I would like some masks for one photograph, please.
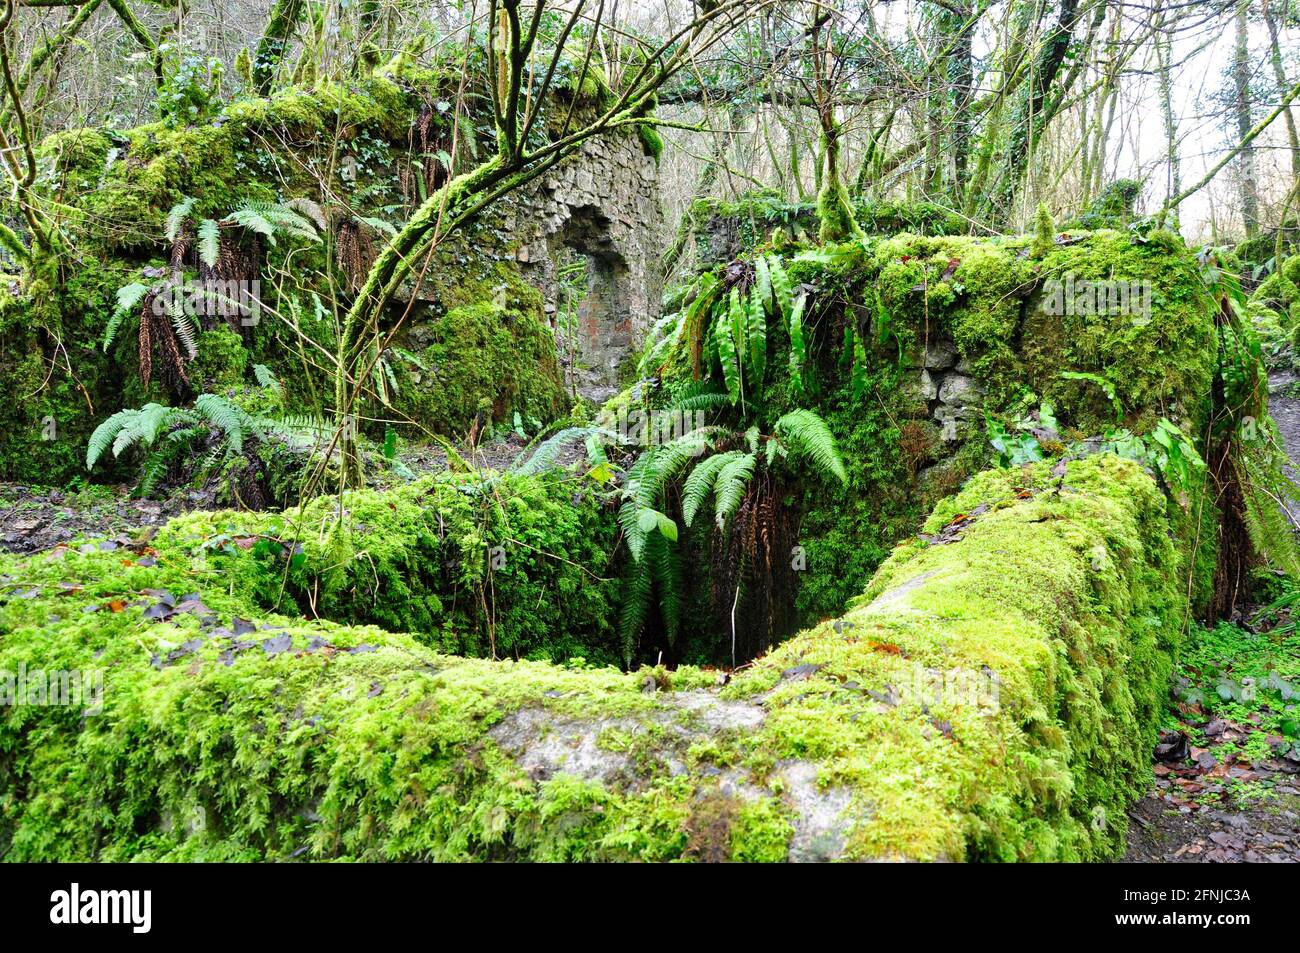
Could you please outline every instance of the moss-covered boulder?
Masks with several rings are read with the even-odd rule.
[[[1043,860],[1112,858],[1122,847],[1127,803],[1147,781],[1156,714],[1187,609],[1161,492],[1135,463],[1105,454],[1070,463],[1062,475],[1043,467],[985,473],[933,514],[923,536],[900,547],[880,571],[858,608],[797,636],[720,687],[716,675],[690,668],[632,673],[530,662],[473,661],[439,654],[407,635],[266,613],[249,592],[246,567],[257,558],[313,561],[328,543],[281,553],[274,534],[211,536],[191,518],[160,534],[154,556],[95,545],[0,562],[0,670],[23,677],[24,702],[0,708],[0,855],[9,860],[290,859],[782,860],[787,859]],[[434,522],[403,505],[381,526],[380,507],[352,502],[356,519],[375,525],[374,552],[395,565],[387,540],[436,533]],[[32,688],[52,671],[88,676],[76,705],[33,701]],[[370,559],[360,550],[349,564],[359,587]],[[375,594],[394,585],[379,574]]]

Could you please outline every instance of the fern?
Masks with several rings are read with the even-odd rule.
[[[745,382],[744,363],[748,354],[747,337],[748,324],[745,303],[737,288],[732,288],[728,298],[727,325],[724,336],[730,336],[733,352],[736,356],[737,388],[742,409],[745,398]]]
[[[717,474],[715,504],[715,521],[720,528],[724,526],[727,520],[738,510],[750,481],[753,477],[757,462],[756,454],[752,453],[742,454],[726,463]]]
[[[219,223],[207,217],[200,222],[197,229],[199,259],[210,268],[216,268],[220,258],[220,228]]]
[[[805,338],[803,332],[802,318],[806,298],[801,294],[788,311],[788,330],[790,342],[789,359],[789,367],[792,389],[797,396],[805,393],[807,388],[804,380],[803,369],[807,359]]]
[[[779,314],[788,320],[793,312],[795,298],[791,282],[779,257],[774,255],[767,258],[767,270],[769,277],[773,299]]]
[[[618,434],[609,429],[591,426],[566,427],[540,443],[527,459],[522,456],[516,459],[509,467],[509,471],[521,475],[534,475],[554,467],[561,452],[567,447],[579,440],[589,441],[593,438],[604,438],[612,442],[618,442]]]
[[[832,475],[843,484],[848,484],[848,475],[841,458],[834,437],[826,423],[814,412],[804,409],[797,409],[782,416],[777,422],[774,429],[776,434],[794,455],[809,462],[822,473]]]
[[[126,409],[112,415],[95,429],[88,443],[86,461],[90,470],[111,446],[115,458],[135,446],[153,451],[142,462],[137,491],[141,496],[151,493],[176,461],[188,456],[196,440],[211,441],[211,448],[188,468],[196,477],[210,473],[241,455],[249,439],[265,440],[272,432],[294,441],[306,434],[312,435],[319,446],[325,427],[320,422],[306,418],[275,420],[253,416],[226,398],[216,394],[203,394],[198,397],[191,408],[177,408],[151,403],[139,409]]]
[[[680,628],[682,604],[681,595],[685,587],[683,562],[679,549],[666,537],[661,535],[653,538],[648,548],[648,561],[652,578],[659,597],[660,617],[663,623],[667,641],[670,646],[675,646]]]
[[[196,329],[191,318],[186,312],[184,306],[179,304],[169,295],[164,302],[166,311],[170,319],[178,341],[182,344],[186,351],[189,360],[193,360],[197,354]]]
[[[709,336],[708,320],[720,285],[716,276],[711,273],[706,273],[697,280],[695,296],[685,310],[679,340],[688,348],[693,376],[698,380],[701,375],[702,362],[706,349],[706,341]]]
[[[283,386],[273,373],[266,365],[260,364],[254,364],[252,368],[255,378],[260,386],[269,390],[279,397],[283,398]]]
[[[675,410],[689,412],[693,411],[721,409],[730,406],[731,401],[728,394],[711,391],[700,391],[695,393],[691,393],[681,398],[670,408],[666,412],[671,413]]]
[[[738,291],[733,288],[730,293],[730,306],[726,309],[720,309],[713,326],[713,335],[729,395],[733,404],[739,403],[743,396],[743,384],[741,379],[739,350],[736,345],[736,336],[735,329],[739,321],[734,317],[734,313],[740,310]]]
[[[1114,383],[1104,376],[1087,372],[1072,372],[1066,371],[1059,374],[1062,379],[1089,382],[1099,387],[1110,401],[1115,413],[1115,418],[1118,422],[1123,418],[1124,412],[1123,406],[1117,395],[1117,390]]]
[[[757,401],[765,372],[767,347],[766,304],[756,284],[750,294],[746,306],[747,336],[751,391]]]
[[[1242,443],[1240,483],[1246,503],[1245,523],[1253,547],[1268,565],[1300,580],[1300,551],[1297,547],[1297,533],[1300,529],[1293,514],[1300,510],[1300,486],[1282,469],[1287,457],[1280,450],[1280,437],[1270,419],[1261,435],[1262,440]]]
[[[244,437],[259,428],[257,422],[245,411],[226,398],[213,394],[202,394],[195,400],[194,407],[196,413],[205,421],[224,433],[226,444],[231,453],[242,453]]]
[[[111,445],[115,457],[139,442],[150,447],[157,439],[160,432],[173,423],[190,419],[186,411],[154,403],[150,403],[139,409],[126,409],[112,415],[95,429],[88,443],[86,463],[90,470]]]
[[[284,203],[285,207],[310,220],[322,233],[328,229],[328,223],[324,211],[320,205],[309,197],[292,198]]]
[[[224,221],[238,225],[265,237],[270,245],[275,245],[275,225],[268,219],[257,211],[247,208],[241,208],[235,210],[228,215]]]
[[[320,239],[312,220],[287,205],[255,200],[247,200],[239,207],[229,213],[224,221],[239,225],[265,237],[269,245],[276,245],[276,233],[281,232],[316,243]]]
[[[755,262],[755,282],[753,288],[753,295],[764,310],[775,314],[779,313],[773,297],[773,289],[768,256],[759,256]]]
[[[740,451],[730,451],[712,455],[701,462],[691,471],[682,488],[682,501],[683,519],[688,528],[692,525],[696,516],[707,502],[719,475],[725,466],[745,455]]]
[[[653,570],[648,564],[635,560],[630,568],[627,582],[623,589],[623,600],[620,610],[619,629],[621,637],[625,665],[630,667],[635,656],[639,636],[643,630],[649,614],[653,589]]]
[[[380,232],[392,238],[396,237],[398,233],[396,227],[390,223],[382,219],[374,217],[360,217],[358,220],[375,230]]]
[[[188,218],[195,204],[195,197],[187,196],[170,210],[167,216],[165,226],[165,235],[168,241],[175,242],[179,237],[186,218]]]
[[[133,282],[119,288],[116,294],[117,306],[110,319],[106,328],[103,343],[103,350],[106,352],[114,340],[123,320],[137,308],[150,290],[149,286],[138,282]]]
[[[91,469],[104,452],[112,445],[117,435],[139,415],[140,411],[133,409],[126,409],[112,415],[104,421],[93,431],[88,444],[86,458],[87,469]]]

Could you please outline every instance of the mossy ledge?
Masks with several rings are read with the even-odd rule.
[[[151,557],[90,546],[0,562],[0,670],[104,670],[102,713],[34,704],[5,706],[0,728],[0,855],[8,860],[501,859],[569,860],[784,859],[1055,860],[1110,858],[1123,848],[1127,804],[1146,783],[1158,707],[1186,612],[1163,494],[1136,463],[1102,455],[1070,462],[1062,478],[1044,466],[983,473],[935,510],[919,539],[899,546],[845,617],[804,631],[720,687],[717,674],[696,669],[621,671],[525,661],[494,662],[441,655],[404,634],[258,612],[234,576],[202,563],[204,540],[177,533]],[[976,693],[923,691],[928,672],[963,672],[983,681]],[[174,612],[155,609],[162,590],[198,593]]]

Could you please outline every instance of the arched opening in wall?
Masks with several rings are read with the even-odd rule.
[[[551,238],[548,306],[556,336],[559,359],[569,391],[575,396],[581,395],[600,403],[617,391],[622,368],[634,347],[632,321],[627,302],[628,269],[624,260],[612,243],[609,219],[596,207],[587,206],[573,210],[566,222]]]

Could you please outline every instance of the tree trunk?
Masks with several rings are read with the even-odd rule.
[[[1232,80],[1234,92],[1233,110],[1238,140],[1242,144],[1238,158],[1238,177],[1242,219],[1247,237],[1256,235],[1259,228],[1259,205],[1256,156],[1253,141],[1246,141],[1252,126],[1252,105],[1249,84],[1251,69],[1248,38],[1247,5],[1244,1],[1238,5],[1235,16],[1236,38],[1232,69]]]

